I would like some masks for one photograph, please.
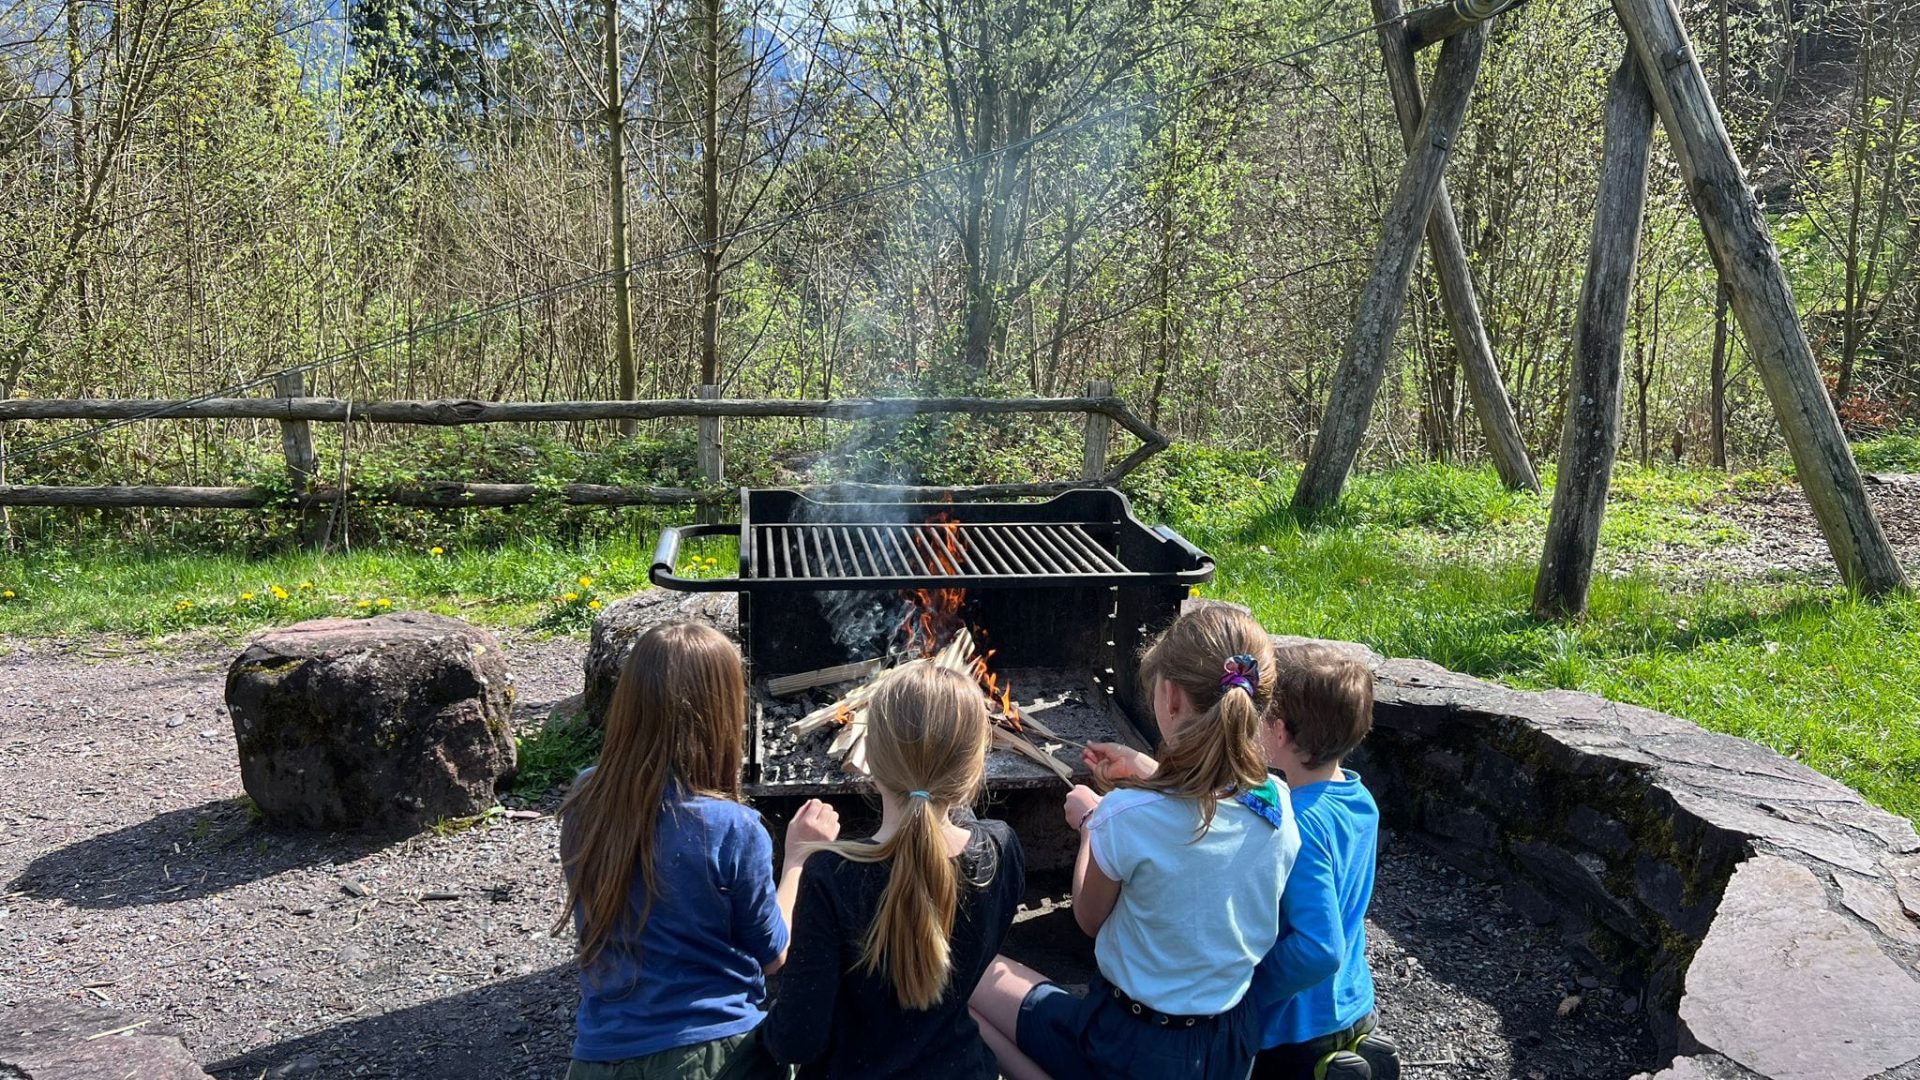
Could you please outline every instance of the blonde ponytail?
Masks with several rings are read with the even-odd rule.
[[[951,964],[950,940],[958,905],[960,878],[956,858],[947,853],[943,826],[952,807],[972,802],[979,792],[991,737],[984,699],[977,685],[959,673],[927,665],[896,674],[876,693],[868,712],[867,755],[874,781],[906,800],[897,831],[881,844],[842,842],[822,846],[853,862],[889,864],[889,878],[862,948],[861,969],[891,981],[901,1007],[925,1011],[941,1001],[948,990]]]
[[[1268,775],[1259,739],[1260,722],[1270,702],[1276,674],[1272,640],[1249,614],[1228,605],[1210,603],[1181,616],[1149,649],[1140,663],[1143,681],[1162,679],[1181,687],[1200,712],[1187,720],[1162,749],[1159,767],[1151,778],[1122,781],[1122,785],[1195,800],[1201,812],[1201,832],[1210,827],[1218,802],[1260,786]]]

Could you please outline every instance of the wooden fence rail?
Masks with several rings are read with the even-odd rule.
[[[1115,485],[1142,462],[1169,445],[1167,438],[1138,417],[1104,382],[1093,383],[1087,396],[1063,398],[990,398],[719,399],[715,387],[703,387],[697,399],[625,401],[493,402],[469,400],[357,401],[301,396],[297,377],[276,384],[276,397],[166,400],[130,399],[28,399],[0,401],[0,423],[73,419],[92,422],[200,419],[251,419],[279,421],[293,495],[258,487],[119,485],[96,486],[0,485],[0,506],[258,508],[284,501],[309,509],[342,499],[339,486],[321,486],[309,423],[368,423],[446,426],[477,424],[692,418],[700,421],[702,487],[502,484],[439,482],[344,494],[384,504],[441,508],[510,506],[553,497],[580,506],[691,504],[707,506],[727,500],[720,426],[723,418],[816,418],[850,421],[930,415],[1085,414],[1083,476],[1072,481],[937,488],[965,500],[1047,495],[1086,484]],[[1116,425],[1136,436],[1142,444],[1112,467],[1106,465],[1108,443]],[[881,490],[867,485],[841,485],[839,490],[853,498]]]

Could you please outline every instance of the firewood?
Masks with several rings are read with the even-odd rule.
[[[842,765],[843,771],[862,777],[870,775],[867,760],[867,740],[864,724],[848,750]]]
[[[877,657],[872,659],[813,670],[780,677],[768,680],[768,691],[774,696],[788,696],[805,690],[869,677],[883,668],[886,662],[884,657]]]
[[[856,739],[864,734],[865,728],[864,722],[846,724],[835,736],[828,749],[829,754],[836,757],[840,757],[846,754]]]

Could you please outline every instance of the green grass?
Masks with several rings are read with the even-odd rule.
[[[1176,449],[1142,472],[1135,502],[1144,519],[1170,522],[1215,555],[1221,570],[1205,593],[1246,603],[1276,632],[1343,638],[1523,687],[1580,689],[1677,714],[1714,729],[1757,740],[1850,784],[1896,814],[1920,816],[1920,599],[1868,603],[1808,580],[1718,580],[1696,560],[1745,535],[1720,509],[1743,488],[1782,482],[1778,472],[1730,477],[1713,472],[1623,469],[1616,475],[1589,618],[1575,626],[1536,621],[1528,614],[1533,572],[1548,515],[1544,498],[1504,491],[1490,471],[1422,465],[1355,477],[1339,508],[1306,522],[1285,507],[1297,468],[1268,454]],[[530,534],[490,548],[384,549],[321,558],[107,553],[85,560],[47,553],[1,562],[0,637],[95,633],[165,640],[181,635],[231,640],[262,626],[322,615],[358,616],[380,610],[435,609],[486,625],[581,635],[591,621],[590,603],[629,594],[645,583],[657,524],[560,545]],[[594,750],[591,732],[558,722],[522,739],[522,794],[558,787]],[[1866,468],[1897,468],[1920,448],[1920,438],[1894,435],[1859,448]],[[706,572],[726,572],[731,557],[717,541],[697,554],[717,560]]]
[[[1856,446],[1856,456],[1863,470],[1873,472],[1920,473],[1920,432],[1907,432],[1882,436]]]

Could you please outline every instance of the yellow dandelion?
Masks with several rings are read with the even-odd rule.
[[[252,591],[240,593],[240,599],[244,602],[251,602],[256,598],[256,594]]]
[[[311,590],[315,587],[313,582],[309,580],[300,582],[298,588],[302,591],[306,591]]]
[[[277,585],[272,587],[270,591],[275,598],[279,600],[284,600],[288,599],[290,594],[283,588]]]
[[[359,609],[368,609],[371,605],[370,601],[362,599],[356,602],[355,607]]]
[[[429,551],[430,555],[437,557],[442,556],[445,554],[444,548],[440,546],[434,546]]]
[[[588,609],[590,610],[599,611],[603,606],[600,600],[592,600],[587,605]]]
[[[383,597],[376,600],[376,606],[383,608],[389,608],[393,606],[393,602],[388,598]]]
[[[579,599],[579,595],[574,592],[566,592],[563,597],[563,602],[572,603]]]
[[[594,579],[589,576],[581,575],[577,580],[579,586],[584,589],[589,588],[593,585]]]
[[[9,589],[5,590],[0,590],[0,599],[15,599],[17,595],[14,590]]]

